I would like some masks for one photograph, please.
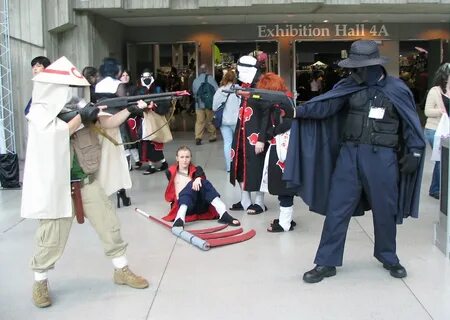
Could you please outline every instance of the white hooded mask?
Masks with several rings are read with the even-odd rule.
[[[24,170],[21,213],[21,217],[36,219],[53,219],[72,216],[71,192],[70,187],[70,156],[69,139],[70,135],[68,124],[56,116],[71,98],[73,94],[72,86],[89,88],[89,84],[86,80],[67,58],[62,57],[50,65],[43,71],[33,78],[34,85],[30,110],[27,116],[28,122],[28,132],[27,151]]]
[[[257,67],[257,59],[251,56],[243,56],[238,60],[237,67],[238,74],[238,78],[242,83],[246,83],[250,84],[253,83],[258,72],[259,71]]]

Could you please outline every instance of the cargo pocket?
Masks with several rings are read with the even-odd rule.
[[[94,173],[98,168],[100,163],[101,155],[101,147],[99,143],[98,136],[94,131],[88,128],[84,128],[76,133],[76,134],[73,138],[73,144],[76,155],[79,163],[84,172],[88,174]]]
[[[397,123],[378,121],[373,121],[373,129],[374,133],[372,135],[371,140],[372,144],[382,146],[394,148],[398,147],[398,125]]]
[[[373,127],[374,131],[381,133],[384,133],[397,134],[398,130],[398,124],[396,123],[380,121],[374,121],[373,123]]]
[[[39,246],[44,247],[55,247],[59,245],[60,239],[60,226],[59,221],[55,222],[52,220],[45,222],[41,224],[38,237],[38,242]]]

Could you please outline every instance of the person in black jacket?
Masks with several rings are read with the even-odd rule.
[[[338,66],[352,70],[350,76],[342,80],[331,90],[295,108],[295,120],[292,125],[284,178],[289,184],[298,186],[297,192],[312,210],[326,215],[320,243],[316,255],[314,268],[303,275],[303,280],[308,283],[315,283],[336,274],[336,267],[342,265],[347,230],[352,215],[360,215],[366,210],[372,209],[374,224],[374,256],[394,278],[407,277],[406,269],[401,265],[396,252],[396,223],[401,223],[404,217],[417,217],[425,146],[425,141],[412,94],[400,79],[388,76],[382,65],[388,60],[380,55],[376,41],[360,40],[354,42],[351,46],[348,58],[340,62]]]

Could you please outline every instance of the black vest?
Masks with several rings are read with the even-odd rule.
[[[393,105],[390,101],[382,92],[373,88],[369,88],[358,92],[351,95],[349,99],[349,109],[343,132],[343,141],[346,142],[348,141],[360,144],[364,144],[375,145],[394,148],[398,148],[399,132],[399,116]],[[370,108],[380,108],[384,109],[384,114],[382,119],[369,118]]]

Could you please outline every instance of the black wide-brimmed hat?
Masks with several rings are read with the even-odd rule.
[[[380,56],[378,46],[376,42],[371,40],[359,40],[352,43],[349,54],[348,58],[339,62],[338,65],[343,68],[355,68],[376,65],[381,65],[386,64],[388,60],[386,57]]]

